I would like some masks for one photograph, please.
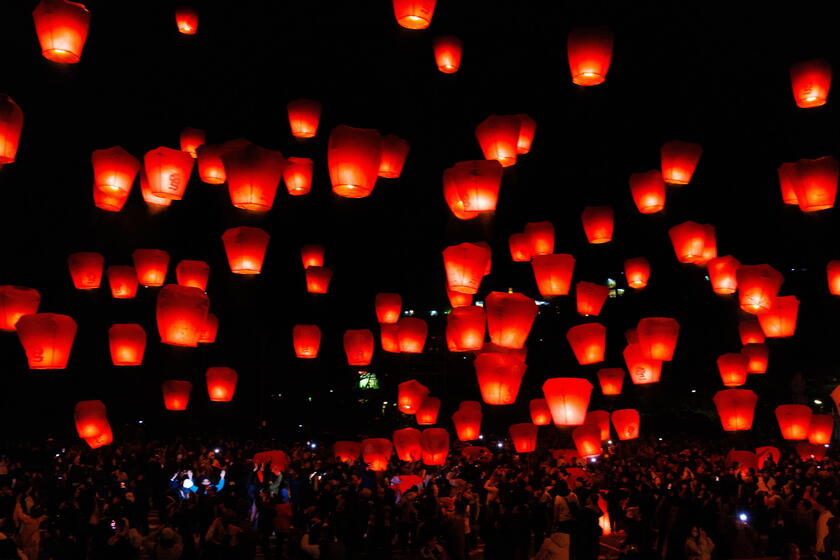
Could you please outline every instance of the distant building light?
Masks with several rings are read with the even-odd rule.
[[[814,404],[818,405],[822,405],[823,403],[822,401],[818,399],[814,399]]]
[[[484,301],[482,300],[481,301],[477,301],[476,300],[475,305],[479,307],[484,307]]]
[[[549,306],[550,304],[550,302],[541,300],[536,300],[535,303],[539,306]]]
[[[430,312],[429,310],[429,315],[433,317],[439,316],[438,315],[438,311],[436,310],[431,310]]]
[[[616,282],[615,280],[611,278],[607,278],[607,287],[610,288],[615,288],[616,286]]]
[[[480,434],[479,437],[480,440],[483,440],[484,438],[483,434]]]

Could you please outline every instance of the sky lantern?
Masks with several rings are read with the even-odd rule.
[[[401,295],[397,293],[378,293],[375,298],[375,308],[377,319],[380,324],[393,324],[398,322],[401,316],[402,300]]]
[[[551,413],[554,424],[558,426],[576,426],[583,425],[591,394],[592,386],[586,379],[574,378],[550,378],[545,381],[542,388]]]
[[[444,465],[449,451],[450,441],[449,432],[443,428],[427,428],[422,431],[421,436],[421,447],[423,464],[429,466]]]
[[[742,345],[745,345],[753,343],[763,343],[765,340],[765,336],[756,317],[754,315],[741,320],[739,323],[739,335]]]
[[[826,103],[832,80],[832,68],[829,62],[821,58],[794,63],[790,69],[790,76],[793,95],[797,106],[801,108],[810,108],[822,106]]]
[[[570,290],[575,261],[574,257],[569,254],[552,254],[548,255],[537,255],[532,258],[531,263],[538,289],[541,295],[545,297],[568,295]]]
[[[447,298],[449,299],[450,305],[454,308],[471,305],[473,300],[473,295],[457,292],[452,290],[447,287],[446,290]]]
[[[363,460],[371,471],[385,471],[389,464],[393,448],[392,443],[389,439],[383,438],[368,438],[361,441],[361,451]]]
[[[410,150],[410,147],[407,141],[393,134],[382,136],[382,149],[381,158],[379,164],[378,176],[385,178],[399,178]]]
[[[700,259],[694,264],[705,265],[711,260],[718,257],[717,250],[716,231],[715,227],[709,224],[701,224],[705,231],[704,244],[703,251]]]
[[[703,224],[699,224],[692,221],[687,221],[669,229],[669,234],[678,262],[696,264],[702,262],[706,237],[706,231]]]
[[[531,260],[530,249],[528,239],[524,233],[514,233],[509,238],[509,248],[511,253],[511,257],[514,262],[528,262]]]
[[[530,453],[536,450],[538,427],[531,423],[520,423],[509,426],[509,434],[517,453]]]
[[[620,441],[629,440],[638,438],[640,427],[640,416],[638,411],[634,409],[620,409],[612,412],[611,417],[612,423]]]
[[[452,418],[459,441],[472,441],[478,439],[480,434],[481,428],[482,412],[480,406],[477,408],[473,406],[464,407],[464,402],[476,402],[474,401],[464,401],[456,412],[452,414]]]
[[[198,343],[203,344],[209,344],[214,343],[217,337],[219,325],[219,319],[214,313],[208,313],[207,318],[204,324],[198,339]]]
[[[491,292],[485,300],[485,309],[489,334],[491,341],[496,344],[507,348],[520,349],[524,346],[538,311],[536,303],[533,299],[518,293]]]
[[[33,12],[33,17],[36,31],[43,55],[48,60],[60,63],[78,63],[87,37],[90,21],[90,12],[80,3],[71,2],[67,0],[41,0]]]
[[[799,300],[794,296],[779,296],[774,299],[771,309],[758,315],[758,319],[762,330],[767,338],[784,338],[793,336],[795,332],[797,320],[799,304]]]
[[[748,343],[742,347],[741,353],[747,358],[747,373],[752,374],[761,374],[766,373],[769,360],[769,349],[767,345],[763,343]]]
[[[639,338],[639,347],[646,357],[656,360],[665,361],[672,360],[676,346],[680,328],[676,319],[657,317],[642,318],[637,325],[637,334]]]
[[[520,118],[516,115],[490,115],[475,128],[476,137],[486,160],[496,160],[503,168],[515,165],[517,159],[520,131]]]
[[[141,164],[139,160],[119,146],[106,149],[93,150],[91,158],[94,176],[94,188],[99,190],[111,197],[122,199],[122,204],[118,205],[122,207],[130,192]]]
[[[479,353],[502,353],[514,355],[520,362],[526,363],[527,359],[527,348],[523,346],[521,349],[515,349],[501,346],[491,342],[485,342]]]
[[[170,258],[166,251],[153,249],[138,249],[133,252],[132,256],[137,277],[140,284],[147,287],[158,287],[163,285],[165,280]]]
[[[781,452],[777,447],[771,446],[762,446],[756,448],[755,452],[756,456],[757,468],[760,470],[764,468],[764,464],[768,459],[772,459],[773,463],[777,465],[781,457]]]
[[[640,213],[645,214],[650,214],[659,212],[665,207],[666,197],[666,185],[659,170],[654,169],[646,172],[636,173],[632,173],[629,178],[629,184],[632,198]]]
[[[204,130],[187,127],[181,131],[180,138],[180,143],[181,151],[188,153],[192,158],[197,158],[197,148],[205,143],[205,132]]]
[[[454,186],[458,200],[462,202],[463,210],[468,213],[477,212],[492,212],[496,210],[499,192],[503,175],[503,167],[495,160],[472,160],[456,163],[448,172],[448,178]]]
[[[309,266],[324,267],[324,262],[325,249],[322,245],[308,244],[301,247],[301,256],[304,269],[311,267]]]
[[[766,264],[759,265],[743,265],[739,267],[736,274],[738,285],[739,300],[741,309],[752,314],[759,314],[771,309],[773,303],[784,280],[783,274]]]
[[[380,324],[380,345],[383,350],[390,353],[400,353],[399,336],[399,326],[396,324]]]
[[[427,396],[417,410],[415,417],[418,425],[433,425],[436,423],[441,404],[441,400],[439,398],[431,396]]]
[[[527,114],[519,114],[515,116],[518,117],[520,122],[519,137],[517,145],[517,153],[521,155],[529,153],[533,140],[537,126],[536,121]]]
[[[343,338],[343,343],[348,365],[355,366],[365,366],[370,365],[372,359],[374,347],[374,340],[373,333],[367,329],[350,329],[345,331]]]
[[[361,443],[350,441],[336,441],[333,448],[333,455],[341,461],[345,463],[352,463],[357,460],[361,454]]]
[[[529,405],[529,409],[532,422],[535,426],[548,425],[552,422],[551,412],[547,402],[544,398],[539,398],[530,400]]]
[[[73,283],[75,288],[81,290],[98,289],[101,285],[104,263],[104,258],[100,253],[92,252],[79,252],[68,255],[68,266]]]
[[[196,34],[199,20],[198,10],[191,6],[182,6],[177,7],[175,11],[175,17],[178,30],[181,34],[188,35],[192,35]]]
[[[107,411],[103,402],[99,400],[88,400],[84,401],[79,401],[74,407],[74,421],[77,432],[80,438],[93,438],[97,437],[104,432],[108,423],[107,416]]]
[[[321,333],[320,329],[317,325],[305,324],[298,324],[293,329],[293,344],[295,351],[296,357],[310,359],[317,358],[321,340]]]
[[[307,290],[309,293],[322,294],[326,294],[334,272],[330,268],[315,266],[310,266],[305,271]]]
[[[840,167],[837,160],[832,156],[826,156],[816,159],[800,159],[795,164],[796,179],[793,184],[799,206],[803,212],[813,212],[833,208],[837,192],[838,174]]]
[[[0,92],[0,165],[14,162],[18,147],[23,124],[23,112],[13,99],[6,94]]]
[[[717,364],[724,386],[729,387],[736,387],[744,385],[747,379],[747,373],[748,358],[741,353],[727,353],[718,357]]]
[[[113,432],[106,418],[102,433],[97,436],[89,438],[83,438],[86,444],[92,449],[96,449],[113,443]]]
[[[182,411],[186,410],[190,399],[192,388],[192,383],[188,381],[178,380],[167,380],[162,383],[162,392],[165,409],[171,411]]]
[[[585,234],[590,244],[601,244],[609,242],[612,240],[614,225],[614,212],[612,207],[608,206],[589,206],[584,208],[582,215],[582,222]]]
[[[38,291],[32,288],[9,285],[0,285],[0,331],[14,331],[18,320],[24,315],[32,314],[36,313],[40,303],[41,297]]]
[[[590,424],[598,426],[600,433],[600,438],[603,442],[611,439],[610,424],[610,413],[602,410],[592,410],[587,412],[584,422],[584,426]]]
[[[322,111],[322,106],[320,102],[308,99],[301,98],[287,103],[287,109],[291,132],[294,137],[303,139],[312,138],[316,135]]]
[[[172,200],[154,195],[151,191],[144,167],[141,165],[138,172],[141,194],[145,203],[150,206],[167,207],[171,205]],[[99,204],[97,200],[97,191],[95,188],[94,192],[94,196],[97,207],[102,208]],[[108,208],[103,208],[104,209],[108,210]]]
[[[93,192],[94,205],[99,209],[111,212],[117,212],[121,211],[128,199],[128,194],[122,191],[107,192],[97,188],[94,185]]]
[[[797,404],[784,404],[776,407],[775,413],[781,432],[783,438],[789,440],[805,440],[808,436],[812,415],[812,411],[807,405]]]
[[[426,340],[428,329],[427,323],[423,319],[414,317],[404,317],[399,320],[397,333],[400,351],[403,353],[422,353]]]
[[[812,414],[808,432],[808,441],[812,444],[819,445],[830,444],[834,426],[834,419],[832,415],[828,414]]]
[[[642,257],[626,259],[624,264],[625,276],[629,287],[636,289],[641,289],[647,286],[650,275],[650,263],[646,258]]]
[[[130,324],[115,324],[110,327],[108,332],[110,353],[113,365],[118,366],[137,366],[142,365],[147,339],[145,331],[140,324],[128,323]]]
[[[741,263],[731,255],[713,258],[706,263],[707,271],[713,290],[716,294],[727,295],[735,293],[738,285],[737,280],[737,270]]]
[[[777,171],[779,180],[781,193],[784,204],[789,205],[797,205],[799,204],[795,190],[794,185],[798,180],[796,168],[796,163],[792,162],[784,162],[779,166]]]
[[[260,274],[263,264],[270,236],[264,229],[245,226],[227,229],[222,237],[231,271],[236,274]]]
[[[597,373],[601,390],[603,395],[608,396],[618,395],[621,394],[624,376],[625,374],[623,368],[601,368]]]
[[[485,331],[485,312],[483,307],[469,305],[455,308],[447,315],[446,340],[451,351],[461,352],[477,350],[481,349],[484,343]]]
[[[131,299],[136,296],[139,284],[134,267],[122,265],[113,265],[108,267],[106,272],[112,297],[116,299]]]
[[[393,0],[393,6],[396,19],[399,25],[406,29],[415,30],[420,30],[425,29],[430,25],[435,8],[436,0]]]
[[[144,167],[152,194],[164,198],[175,200],[181,200],[188,184],[194,161],[190,155],[184,152],[166,147],[160,147],[146,153],[144,157]]]
[[[229,151],[236,151],[252,144],[247,140],[239,138],[225,142],[221,144],[207,145],[201,145],[196,148],[197,162],[199,176],[202,181],[209,184],[224,184],[227,178],[226,171],[222,160],[222,156]]]
[[[209,299],[203,291],[197,288],[174,285],[170,284],[163,287],[158,294],[156,308],[157,324],[162,343],[178,346],[196,347],[200,336],[205,325],[209,308]]]
[[[328,167],[333,190],[338,195],[349,198],[361,198],[369,196],[373,191],[378,175],[380,162],[383,150],[383,140],[378,131],[370,129],[362,129],[339,125],[332,130],[328,142]]]
[[[210,270],[209,266],[205,261],[191,260],[181,260],[176,267],[176,278],[179,285],[199,288],[203,291],[206,291]]]
[[[21,316],[15,325],[18,337],[24,349],[30,369],[66,369],[77,330],[77,324],[72,318],[66,315],[47,313],[36,313]]]
[[[461,243],[461,244],[448,247],[443,251],[444,265],[449,289],[466,294],[476,294],[491,256],[491,250],[481,245],[473,243]]]
[[[661,160],[661,174],[664,181],[671,185],[685,185],[690,183],[692,177],[702,153],[702,148],[700,144],[676,140],[664,142],[660,150]]]
[[[631,380],[635,384],[646,384],[659,382],[661,376],[662,364],[661,360],[652,359],[647,357],[646,353],[642,351],[640,345],[631,343],[623,350],[623,355]]]
[[[254,211],[267,211],[272,208],[278,187],[287,163],[281,152],[264,148],[250,143],[235,149],[226,150],[221,157],[224,166],[232,204],[237,208]]]
[[[478,216],[479,212],[465,210],[464,202],[461,198],[456,185],[454,168],[449,168],[444,170],[443,175],[443,193],[445,202],[455,217],[462,220],[469,220]]]
[[[398,385],[398,406],[401,412],[408,414],[416,414],[429,393],[429,389],[425,386],[414,379],[403,382]]]
[[[392,441],[399,460],[406,462],[412,462],[419,461],[422,455],[421,438],[421,431],[415,428],[409,427],[393,431]]]
[[[604,360],[606,337],[606,328],[602,325],[598,323],[587,323],[580,325],[574,326],[569,329],[566,336],[569,343],[580,365],[587,365],[601,362]]]
[[[600,436],[600,429],[597,425],[591,424],[579,426],[572,431],[572,436],[579,455],[582,459],[587,459],[599,456],[602,452],[602,446]]]
[[[717,392],[713,399],[715,405],[724,431],[735,431],[750,430],[752,427],[755,409],[758,397],[753,391],[745,389],[725,389]]]
[[[286,166],[283,172],[283,179],[290,195],[295,196],[301,196],[309,193],[311,189],[314,164],[312,158],[290,157],[286,161]]]
[[[609,294],[609,288],[602,285],[583,281],[579,281],[575,286],[577,310],[579,314],[586,316],[599,315]]]
[[[461,60],[463,47],[460,39],[453,35],[436,37],[433,41],[433,48],[437,67],[440,72],[449,74],[456,73],[459,69]]]
[[[489,352],[479,354],[474,362],[477,378],[483,401],[487,404],[494,405],[502,405],[513,404],[516,400],[523,376],[527,368],[526,364],[512,354],[496,353]]]
[[[524,233],[528,240],[530,256],[532,256],[552,254],[554,250],[555,236],[554,226],[551,222],[547,221],[541,222],[533,222],[525,224]]]
[[[211,402],[230,402],[233,398],[236,388],[238,377],[237,372],[233,369],[229,367],[209,367],[205,373],[208,395]]]
[[[611,62],[613,46],[613,34],[609,28],[601,26],[602,27],[583,27],[574,29],[568,34],[567,47],[568,60],[573,83],[583,86],[595,86],[604,82]]]
[[[840,295],[840,260],[833,260],[828,262],[826,269],[829,291],[833,295]]]

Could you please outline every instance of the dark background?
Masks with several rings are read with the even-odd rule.
[[[701,268],[677,263],[666,231],[688,219],[716,225],[719,255],[732,254],[744,264],[770,263],[787,277],[781,292],[802,300],[796,337],[771,341],[770,367],[766,376],[750,376],[747,386],[760,394],[756,428],[742,443],[763,443],[779,435],[771,412],[778,403],[823,399],[823,413],[832,409],[828,393],[837,384],[837,301],[826,291],[825,264],[840,254],[835,210],[808,215],[781,202],[775,168],[783,161],[837,154],[838,121],[833,91],[825,107],[799,110],[792,99],[788,70],[792,62],[816,56],[838,61],[835,24],[820,1],[773,12],[767,4],[702,2],[650,3],[499,2],[439,0],[430,29],[412,32],[397,26],[390,1],[244,1],[201,4],[198,35],[178,34],[172,4],[90,1],[91,29],[80,64],[60,66],[41,57],[30,14],[36,2],[5,2],[0,15],[0,88],[21,106],[26,119],[16,163],[0,168],[0,283],[32,286],[42,293],[41,311],[70,314],[80,328],[66,371],[30,372],[15,334],[0,335],[0,411],[5,437],[72,437],[72,406],[78,399],[103,399],[118,437],[129,437],[140,419],[151,434],[274,434],[288,439],[324,439],[379,435],[414,421],[392,408],[398,382],[416,377],[444,400],[439,425],[450,426],[450,415],[461,399],[480,399],[470,357],[445,353],[444,335],[446,300],[441,252],[447,245],[486,239],[493,247],[493,267],[478,296],[509,288],[539,298],[529,264],[511,262],[506,239],[530,221],[551,220],[556,228],[556,251],[575,254],[575,280],[623,282],[623,259],[643,255],[653,262],[650,287],[608,301],[599,320],[608,327],[607,361],[601,365],[579,367],[565,339],[566,329],[580,322],[572,294],[542,308],[529,340],[528,370],[516,405],[485,408],[484,433],[502,435],[510,423],[528,420],[527,406],[548,376],[587,376],[595,386],[591,408],[639,408],[645,433],[663,436],[678,430],[722,436],[710,398],[722,387],[715,361],[720,354],[740,350],[736,297],[713,294]],[[147,209],[136,185],[122,213],[103,212],[92,205],[90,152],[119,144],[138,157],[159,145],[177,147],[184,126],[206,129],[208,144],[242,137],[290,156],[312,157],[316,163],[312,194],[290,198],[281,184],[273,210],[257,215],[233,208],[225,187],[201,183],[195,171],[184,199],[163,210]],[[135,248],[164,248],[171,256],[169,283],[180,259],[205,259],[212,267],[208,293],[221,325],[216,343],[189,350],[160,344],[154,321],[156,289],[141,289],[136,300],[112,300],[106,283],[92,294],[73,289],[65,259],[73,251],[102,251],[108,264],[129,264]],[[531,153],[506,170],[497,213],[465,223],[452,217],[442,198],[441,171],[459,161],[482,157],[473,129],[486,115],[527,112],[539,124]],[[407,139],[412,147],[401,179],[380,179],[371,197],[354,201],[332,195],[326,165],[326,138],[336,124],[378,129]],[[383,389],[360,391],[357,368],[347,367],[340,340],[346,328],[376,328],[373,299],[377,291],[399,291],[407,308],[430,321],[430,336],[423,356],[392,355],[377,350],[372,366]],[[633,386],[626,377],[623,395],[602,398],[594,374],[600,366],[623,366],[624,331],[644,316],[675,316],[682,327],[677,353],[657,386]],[[665,212],[639,215],[626,186],[629,173],[659,167],[659,146],[670,138],[698,141],[705,151],[690,186],[670,188]],[[587,88],[572,85],[565,53],[566,34],[574,25],[607,24],[615,33],[614,56],[605,85]],[[262,274],[256,278],[230,274],[220,237],[224,230],[240,225],[263,226],[272,236]],[[106,330],[114,322],[141,322],[150,338],[143,367],[111,367]],[[298,249],[305,243],[322,243],[335,276],[328,296],[307,295]],[[298,142],[290,135],[285,104],[298,96],[318,99],[325,107],[316,139]],[[588,245],[579,220],[583,206],[605,204],[616,208],[615,240],[607,245]],[[228,365],[239,371],[240,381],[233,404],[209,404],[202,380],[210,365]],[[431,47],[434,36],[453,33],[465,43],[461,70],[452,76],[437,72]],[[296,360],[291,346],[291,327],[302,322],[318,323],[324,334],[318,360]],[[158,385],[169,378],[193,380],[195,390],[187,413],[164,412]]]

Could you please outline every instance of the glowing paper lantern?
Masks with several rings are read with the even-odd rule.
[[[393,6],[396,19],[399,25],[407,29],[415,30],[426,29],[430,24],[435,8],[436,0],[393,0]]]
[[[110,425],[106,420],[102,431],[98,436],[87,438],[83,438],[87,445],[92,449],[96,449],[113,443],[113,434]]]
[[[455,180],[455,172],[454,168],[449,168],[444,170],[443,175],[443,193],[445,202],[455,217],[462,220],[469,220],[478,216],[479,212],[465,211],[464,202],[460,197]]]
[[[600,432],[600,439],[605,442],[611,438],[610,427],[610,413],[602,410],[593,410],[587,412],[584,422],[584,425],[594,425],[598,427]]]
[[[753,343],[763,343],[765,340],[765,336],[757,319],[753,317],[749,317],[741,320],[739,323],[739,335],[742,345],[745,345]]]
[[[620,409],[612,412],[611,417],[612,423],[620,440],[638,439],[640,427],[640,416],[638,411],[634,409]]]
[[[135,178],[141,165],[139,160],[127,152],[120,146],[116,146],[106,149],[94,150],[91,157],[94,176],[94,188],[105,193],[105,199],[109,201],[108,206],[119,207],[117,210],[121,209],[130,193]],[[112,208],[102,208],[108,210]]]
[[[296,357],[311,359],[317,357],[321,340],[321,331],[317,325],[302,325],[296,325],[293,329],[293,344],[295,351]]]
[[[352,463],[357,460],[361,454],[361,443],[350,441],[336,441],[334,445],[334,450],[333,455],[343,462],[348,463]]]
[[[536,450],[538,427],[530,423],[518,423],[510,426],[509,430],[509,434],[517,453],[530,453]]]
[[[774,298],[771,309],[758,315],[758,319],[762,330],[767,338],[781,338],[790,337],[794,335],[796,328],[799,304],[799,300],[794,296],[781,296]]]
[[[840,295],[840,260],[831,260],[827,265],[827,275],[829,291],[832,295]]]
[[[355,366],[365,366],[370,365],[372,359],[374,347],[374,342],[373,333],[367,329],[350,329],[344,332],[343,343],[348,365]]]
[[[606,328],[602,325],[598,323],[588,323],[571,327],[567,332],[567,339],[580,365],[587,365],[604,361],[606,337]]]
[[[568,295],[570,288],[575,262],[574,256],[567,254],[551,254],[549,255],[537,255],[532,258],[531,263],[537,285],[541,295],[547,297],[562,295]]]
[[[390,440],[383,438],[369,438],[362,440],[361,445],[362,456],[369,469],[373,471],[383,471],[387,469],[392,452],[392,444]]]
[[[242,139],[237,139],[216,145],[201,145],[196,149],[198,170],[199,176],[202,181],[209,184],[223,184],[227,177],[225,168],[222,160],[222,156],[229,151],[235,151],[244,148],[251,144],[249,141]]]
[[[524,234],[528,240],[530,251],[530,256],[545,255],[553,254],[555,238],[554,227],[551,222],[540,222],[526,223],[524,230]]]
[[[609,294],[609,288],[605,286],[588,282],[582,281],[577,283],[575,288],[577,309],[578,313],[585,316],[595,315],[599,315]]]
[[[180,138],[180,143],[181,151],[188,153],[194,158],[197,158],[197,151],[198,147],[204,145],[206,136],[204,130],[187,127],[181,131]]]
[[[320,267],[324,267],[324,262],[325,248],[320,245],[306,244],[301,249],[301,256],[304,269],[308,268],[311,266]]]
[[[646,384],[659,382],[661,375],[662,365],[662,361],[654,359],[648,358],[645,352],[643,352],[639,344],[631,343],[623,350],[623,355],[631,380],[635,384]]]
[[[651,170],[646,172],[630,174],[629,183],[632,198],[640,213],[645,214],[650,214],[658,212],[664,208],[666,200],[666,185],[659,170]]]
[[[583,86],[591,86],[598,85],[604,82],[611,62],[613,43],[613,35],[610,29],[603,27],[574,28],[568,35],[567,44],[568,60],[573,83]]]
[[[355,128],[339,125],[331,132],[328,143],[328,166],[333,192],[341,196],[351,198],[360,198],[369,196],[373,190],[378,174],[380,162],[383,150],[383,139],[376,130]]]
[[[436,64],[440,72],[449,74],[457,72],[459,68],[462,54],[462,42],[457,36],[446,36],[436,37],[433,41],[433,46]]]
[[[421,431],[415,428],[408,427],[394,431],[392,439],[395,450],[400,461],[411,462],[419,461],[422,455],[421,438]]]
[[[134,267],[128,266],[117,265],[115,266],[109,266],[106,271],[112,296],[117,299],[131,299],[135,297],[138,289],[139,284]]]
[[[68,266],[73,283],[75,288],[80,290],[97,289],[100,287],[104,264],[104,258],[101,254],[94,252],[79,252],[68,255]]]
[[[189,260],[181,260],[176,267],[176,278],[179,285],[199,288],[203,291],[206,291],[210,270],[209,266],[205,261]]]
[[[0,285],[0,330],[5,331],[14,331],[16,328],[16,324],[22,316],[36,313],[39,306],[41,297],[38,291],[32,288],[8,285]]]
[[[375,298],[375,308],[378,322],[381,324],[393,324],[398,322],[401,315],[402,299],[399,293],[378,293]]]
[[[199,17],[198,12],[196,9],[190,6],[178,6],[175,11],[175,17],[178,30],[181,34],[190,35],[196,34],[197,30]]]
[[[602,449],[600,435],[600,428],[596,425],[591,424],[579,426],[572,431],[572,436],[579,455],[582,459],[587,459],[598,456],[602,453]]]
[[[174,285],[165,285],[158,294],[156,308],[157,324],[162,343],[180,346],[196,347],[200,336],[207,320],[209,305],[209,299],[203,291],[197,288]]]
[[[153,249],[136,249],[132,255],[135,269],[139,283],[144,286],[151,287],[158,287],[164,284],[169,263],[169,256],[166,251]]]
[[[267,211],[272,208],[279,183],[286,165],[286,160],[281,152],[263,148],[257,145],[250,143],[239,148],[226,150],[221,156],[225,171],[231,200],[233,205],[237,208],[254,211]]]
[[[532,422],[535,426],[547,425],[551,423],[552,419],[550,410],[547,401],[543,398],[529,400],[529,409]]]
[[[87,37],[90,20],[90,13],[84,5],[66,0],[41,0],[33,12],[33,16],[36,32],[41,48],[43,56],[51,61],[61,63],[78,63]]]
[[[808,406],[799,404],[785,404],[776,407],[775,413],[780,429],[783,438],[789,440],[803,440],[808,437],[811,420],[813,414],[811,410]]]
[[[22,111],[12,98],[5,94],[0,93],[0,165],[14,162],[18,147],[23,124],[23,115]]]
[[[793,95],[797,106],[801,108],[810,108],[822,106],[826,103],[832,80],[832,67],[825,59],[817,58],[793,64],[790,69],[790,76]]]
[[[472,243],[461,243],[461,244],[448,247],[443,251],[444,266],[447,278],[448,288],[454,291],[469,294],[476,294],[491,256],[490,250],[483,246]]]
[[[232,400],[235,392],[238,378],[237,372],[233,369],[228,367],[211,367],[207,369],[205,376],[208,394],[211,402],[228,402]]]
[[[236,274],[260,274],[270,237],[268,233],[261,229],[243,226],[226,230],[222,237],[231,271]]]
[[[483,401],[487,404],[496,405],[502,405],[513,404],[516,400],[523,376],[527,368],[526,364],[512,354],[486,352],[478,355],[474,362],[477,378]]]
[[[309,293],[322,294],[326,294],[328,290],[333,274],[332,270],[328,268],[316,266],[310,266],[305,271],[307,290]]]
[[[485,315],[484,308],[477,306],[461,306],[453,309],[447,317],[446,337],[448,346],[451,351],[462,352],[467,351],[480,350],[484,344],[485,328]]]
[[[582,222],[585,234],[590,244],[603,244],[611,241],[614,228],[614,212],[611,206],[596,206],[583,208],[582,217]]]
[[[176,380],[167,380],[162,383],[162,392],[165,409],[172,411],[185,411],[188,405],[192,389],[192,383],[188,381]]]
[[[481,425],[482,415],[480,404],[475,401],[463,401],[456,412],[452,414],[452,418],[459,441],[471,441],[479,438]]]
[[[736,293],[738,284],[737,281],[737,270],[741,263],[732,256],[728,255],[711,259],[706,264],[708,274],[714,293],[726,295]]]
[[[392,353],[400,353],[399,336],[399,328],[398,324],[380,324],[380,345],[384,351]]]
[[[703,224],[702,226],[705,232],[703,251],[700,259],[695,262],[695,264],[704,265],[718,256],[717,252],[716,231],[713,225]]]
[[[696,264],[702,261],[706,237],[706,231],[703,225],[691,221],[687,221],[669,229],[669,235],[678,261],[682,263],[691,263]]]
[[[826,156],[816,159],[801,159],[795,163],[796,180],[792,183],[800,209],[804,212],[813,212],[833,208],[837,192],[838,176],[840,165],[834,157]]]
[[[426,322],[422,319],[414,317],[404,317],[399,320],[397,333],[400,351],[403,353],[422,353],[428,330]]]
[[[26,353],[29,369],[65,369],[67,365],[77,329],[76,323],[70,316],[50,313],[36,313],[21,316],[15,324],[18,337]]]
[[[473,295],[454,291],[447,287],[446,289],[447,297],[450,301],[450,305],[454,308],[472,305]]]
[[[74,407],[74,421],[77,432],[80,438],[96,438],[104,432],[108,423],[106,407],[102,401],[96,400],[88,400],[84,401],[79,401]]]
[[[646,357],[656,360],[665,361],[671,361],[676,347],[680,327],[678,322],[673,318],[651,317],[641,319],[637,326],[637,334],[639,338],[639,347]]]
[[[757,468],[759,469],[763,469],[765,463],[768,459],[772,459],[773,464],[777,464],[781,458],[781,453],[778,448],[771,446],[762,446],[755,449]]]
[[[475,128],[476,137],[486,160],[497,160],[503,168],[516,164],[520,132],[520,118],[516,115],[490,115]]]
[[[726,353],[717,358],[717,364],[724,386],[731,387],[735,387],[740,386],[746,383],[748,360],[746,356],[740,353]]]
[[[811,444],[820,445],[830,444],[834,426],[834,418],[829,414],[812,414],[808,432],[808,440]]]
[[[791,162],[783,162],[778,168],[777,172],[779,180],[781,193],[784,204],[791,205],[797,205],[799,204],[795,190],[794,185],[798,180],[796,168],[796,164]]]
[[[218,334],[219,322],[218,317],[212,313],[208,313],[207,317],[198,339],[198,343],[205,344],[214,343]]]
[[[287,103],[287,109],[291,132],[294,137],[299,138],[311,138],[316,135],[322,110],[322,106],[320,102],[313,100],[301,98]]]
[[[445,464],[446,458],[449,452],[449,435],[448,431],[442,428],[427,428],[422,431],[420,444],[421,442],[422,459],[424,464],[429,466]]]
[[[111,212],[117,212],[121,211],[128,199],[128,193],[119,190],[111,192],[107,192],[103,190],[99,189],[94,186],[93,191],[93,197],[95,206],[100,209]]]
[[[533,118],[526,114],[518,114],[517,116],[520,122],[519,137],[517,147],[517,153],[521,155],[529,153],[534,138],[537,125]]]
[[[141,165],[138,174],[140,178],[140,187],[142,196],[145,203],[151,206],[166,207],[171,205],[172,201],[171,199],[159,197],[153,194],[149,185],[148,179],[146,175],[144,167]],[[94,195],[95,201],[98,207],[108,210],[110,208],[104,208],[97,203],[97,190],[95,190]]]
[[[525,344],[538,310],[534,300],[518,293],[491,292],[485,300],[485,308],[490,339],[493,343],[506,348],[521,349]]]
[[[636,289],[641,289],[647,286],[650,275],[650,263],[646,258],[642,257],[626,259],[624,265],[626,281],[630,287]]]
[[[436,423],[441,403],[441,401],[438,397],[426,396],[415,413],[416,420],[419,425],[433,425]]]
[[[381,158],[379,163],[378,176],[385,178],[397,178],[400,176],[408,154],[410,147],[407,141],[393,134],[382,136],[382,147]]]
[[[742,348],[741,353],[747,358],[747,373],[752,374],[761,374],[766,373],[769,360],[769,349],[765,343],[748,343]]]
[[[623,386],[624,370],[620,368],[601,368],[597,374],[602,392],[603,395],[608,396],[617,395],[621,394],[622,384]]]
[[[194,162],[193,158],[188,154],[181,151],[165,147],[160,147],[146,153],[144,157],[144,167],[151,191],[155,196],[176,200],[182,199],[187,186]]]
[[[287,160],[287,165],[283,172],[283,179],[290,195],[296,196],[300,196],[308,194],[311,188],[313,173],[313,160],[309,158],[289,157]]]
[[[408,414],[416,414],[429,393],[429,389],[414,379],[398,384],[398,406],[401,412]]]
[[[142,326],[138,324],[114,324],[108,329],[110,353],[113,365],[118,366],[138,366],[142,364],[147,340],[146,334]]]
[[[528,239],[524,233],[514,233],[509,238],[509,247],[512,259],[515,262],[527,262],[531,260],[530,248],[529,246]]]
[[[583,425],[591,394],[592,386],[586,379],[572,378],[550,378],[543,383],[543,391],[555,425],[560,426],[574,426]]]
[[[499,192],[503,175],[503,168],[497,161],[489,160],[472,160],[457,163],[449,170],[447,180],[451,181],[454,186],[457,198],[461,203],[464,211],[468,213],[477,212],[492,212],[496,210]]]
[[[690,182],[697,165],[702,154],[702,148],[699,144],[676,140],[663,143],[660,151],[661,159],[661,172],[663,180],[670,185],[685,185]]]
[[[713,399],[715,405],[724,431],[735,431],[750,430],[752,426],[755,409],[758,397],[753,391],[744,389],[725,389],[717,392]]]

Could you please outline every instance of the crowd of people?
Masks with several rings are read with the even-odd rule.
[[[818,463],[784,455],[777,464],[770,459],[758,471],[727,464],[725,452],[715,442],[677,443],[638,440],[611,447],[593,462],[545,451],[523,456],[505,450],[466,456],[455,446],[445,466],[433,467],[393,460],[387,471],[373,472],[359,462],[345,463],[333,457],[329,445],[302,444],[285,446],[272,442],[124,442],[91,451],[79,444],[67,447],[22,445],[0,449],[0,559],[153,559],[162,560],[279,558],[338,560],[407,558],[429,560],[488,559],[589,560],[604,556],[627,559],[698,560],[763,557],[840,559],[840,503],[840,462],[830,457]],[[258,452],[282,448],[289,461],[278,464],[253,461]]]

